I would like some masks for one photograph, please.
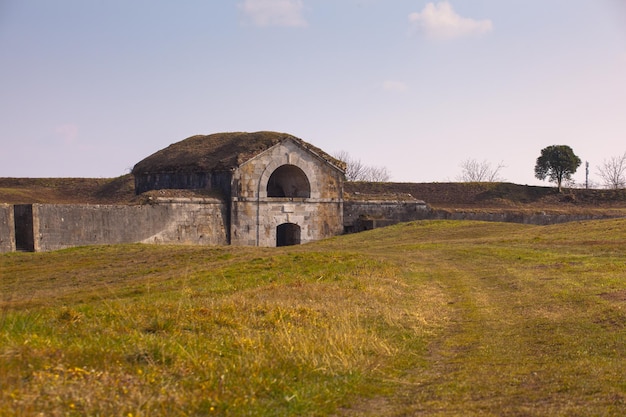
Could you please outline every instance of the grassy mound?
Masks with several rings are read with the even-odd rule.
[[[488,183],[385,183],[347,182],[344,187],[347,199],[376,199],[398,197],[409,195],[426,202],[436,208],[457,208],[472,210],[488,208],[513,209],[553,209],[575,211],[582,208],[598,210],[614,208],[623,209],[626,204],[626,190],[592,189],[567,189],[561,194],[553,187],[544,187],[492,182]]]
[[[111,179],[107,178],[0,178],[0,203],[19,204],[43,203],[54,204],[113,204],[128,203],[135,197],[134,188],[134,178],[128,174],[123,176]]]
[[[415,222],[295,247],[268,249],[129,245],[77,248],[47,253],[12,253],[0,255],[0,415],[109,415],[116,416],[181,415],[436,415],[445,416],[468,415],[623,415],[626,411],[626,306],[626,220],[612,220],[548,226],[470,222]]]

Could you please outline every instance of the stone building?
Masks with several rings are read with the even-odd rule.
[[[273,132],[257,132],[253,133],[222,133],[203,136],[193,136],[159,151],[136,164],[132,172],[135,179],[135,191],[139,194],[153,190],[174,189],[208,190],[220,195],[226,206],[226,241],[233,245],[268,246],[284,246],[310,242],[343,233],[343,186],[345,165],[323,151],[291,135]]]
[[[103,204],[76,202],[65,204],[0,202],[0,252],[23,251],[48,251],[83,245],[133,243],[260,246],[270,247],[302,244],[349,232],[356,232],[428,216],[430,211],[425,203],[410,196],[399,199],[394,195],[367,197],[362,193],[354,191],[352,197],[344,199],[345,164],[306,142],[288,134],[272,132],[224,133],[194,136],[173,144],[140,161],[132,170],[135,196],[125,203]]]

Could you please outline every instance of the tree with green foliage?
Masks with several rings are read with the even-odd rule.
[[[562,181],[571,179],[571,176],[581,164],[581,160],[568,145],[552,145],[541,150],[541,154],[537,159],[535,167],[535,177],[541,180],[548,178],[551,181],[557,183],[559,193],[562,192]]]

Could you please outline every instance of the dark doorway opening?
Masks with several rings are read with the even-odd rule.
[[[310,198],[310,183],[305,173],[298,167],[294,165],[282,165],[275,170],[271,175],[268,181],[267,190],[267,196],[269,197]]]
[[[34,252],[35,248],[34,246],[33,211],[31,204],[14,205],[15,246],[17,251]]]
[[[301,241],[301,229],[299,225],[291,223],[285,223],[278,226],[276,232],[276,246],[279,247],[284,246],[299,245]]]

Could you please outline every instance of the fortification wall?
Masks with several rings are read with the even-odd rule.
[[[606,218],[611,216],[604,215],[503,212],[476,212],[433,210],[421,201],[350,201],[344,202],[286,198],[282,199],[234,200],[232,210],[233,224],[229,225],[229,215],[226,203],[217,199],[178,198],[165,200],[159,199],[154,204],[137,206],[119,205],[54,205],[38,204],[13,206],[4,204],[0,205],[0,253],[20,250],[48,251],[83,245],[129,243],[137,242],[163,244],[226,245],[277,246],[280,226],[290,224],[298,226],[298,243],[307,243],[340,234],[343,228],[346,232],[356,232],[408,221],[425,219],[474,220],[501,222],[512,222],[541,225]],[[33,213],[21,222],[28,226],[18,231],[14,223],[18,215],[24,216]],[[229,226],[232,232],[229,240]]]
[[[538,225],[546,225],[578,221],[605,219],[619,216],[584,214],[557,214],[541,212],[532,213],[512,211],[486,212],[475,212],[459,210],[450,211],[446,210],[433,210],[423,202],[377,201],[345,201],[344,206],[344,230],[348,233],[358,232],[386,226],[402,222],[417,220],[468,220],[498,222],[507,222]]]
[[[0,253],[15,251],[14,219],[13,214],[13,205],[4,204],[0,204]]]
[[[427,204],[422,201],[417,200],[407,201],[364,201],[353,200],[343,202],[344,211],[343,222],[345,231],[349,233],[363,231],[398,223],[429,218],[431,214],[431,210]]]
[[[232,205],[231,244],[239,246],[259,246],[272,247],[277,245],[277,227],[282,224],[289,223],[297,225],[301,228],[300,243],[307,243],[338,235],[343,232],[342,219],[342,203],[337,201],[323,201],[318,200],[289,198],[279,199],[264,198],[257,201],[252,200],[234,201]]]
[[[226,196],[230,195],[231,173],[227,171],[225,172],[181,172],[171,172],[144,174],[135,174],[135,193],[138,195],[147,191],[153,190],[170,189],[186,189],[191,190],[195,189],[199,190],[204,189],[219,192]]]
[[[428,217],[428,219],[439,220],[439,219],[452,220],[470,220],[496,222],[505,222],[538,225],[547,225],[579,221],[598,220],[618,217],[622,216],[599,215],[589,214],[554,214],[541,212],[535,213],[513,212],[473,212],[457,211],[435,210]]]
[[[284,165],[292,165],[301,169],[306,176],[310,185],[310,198],[314,200],[333,200],[338,201],[343,198],[342,192],[343,174],[339,171],[310,152],[290,141],[286,141],[257,156],[242,164],[235,173],[234,180],[237,185],[233,197],[245,199],[267,198],[267,191],[268,181],[272,173],[278,168]]]
[[[306,243],[341,234],[343,230],[343,210],[342,189],[343,173],[292,141],[286,141],[242,164],[234,174],[234,186],[231,207],[231,244],[241,246],[261,246],[270,247],[277,246],[283,238],[278,226],[291,225],[298,230],[296,242]],[[306,177],[310,189],[307,197],[293,195],[284,197],[268,196],[268,183],[274,172],[285,165],[299,168]]]
[[[82,245],[130,243],[134,242],[176,244],[227,245],[226,230],[226,208],[224,203],[218,200],[197,202],[187,199],[183,201],[160,202],[153,205],[129,206],[101,205],[47,205],[37,204],[33,205],[34,243],[35,251],[47,251]]]

